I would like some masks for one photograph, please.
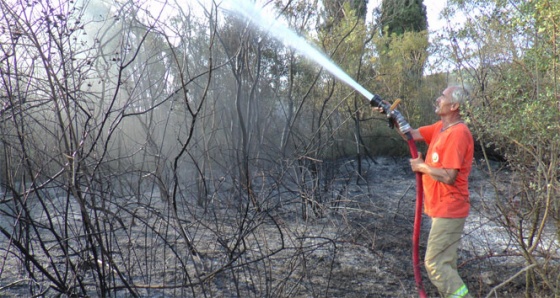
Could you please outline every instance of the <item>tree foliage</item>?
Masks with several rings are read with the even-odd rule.
[[[407,32],[420,32],[428,29],[427,16],[426,8],[422,0],[383,0],[381,8],[381,17],[380,22],[383,33],[390,36],[394,34],[401,35]]]
[[[349,17],[348,12],[352,11],[354,15],[363,21],[366,19],[368,0],[323,0],[323,6],[325,7],[325,11],[326,19],[337,23]]]
[[[392,1],[388,0],[382,2],[381,11],[378,21],[382,29],[375,39],[377,54],[375,65],[380,75],[383,90],[392,98],[401,98],[404,102],[402,109],[413,124],[425,123],[431,117],[431,111],[425,111],[425,107],[431,107],[430,103],[425,103],[421,90],[422,80],[428,56],[429,41],[428,37],[426,8],[421,1]]]

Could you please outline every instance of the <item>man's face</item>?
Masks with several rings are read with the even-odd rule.
[[[445,115],[451,112],[451,110],[455,108],[457,104],[456,103],[452,103],[452,96],[453,88],[450,87],[445,89],[442,93],[436,100],[435,109],[435,113],[440,116]]]

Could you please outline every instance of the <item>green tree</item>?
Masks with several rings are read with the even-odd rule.
[[[427,16],[426,8],[422,0],[383,0],[381,10],[381,18],[380,22],[383,33],[390,36],[393,34],[401,35],[407,32],[420,32],[428,29]]]
[[[421,88],[424,69],[428,56],[429,42],[428,38],[426,8],[420,0],[383,0],[381,7],[381,12],[378,18],[378,23],[381,29],[375,41],[378,56],[374,61],[382,83],[380,87],[388,98],[400,98],[404,100],[401,109],[411,123],[425,123],[425,117],[431,117],[424,109],[432,104],[422,101],[425,99],[431,102],[432,98],[422,96]]]
[[[424,124],[427,117],[431,117],[433,113],[428,113],[424,110],[431,107],[432,98],[427,98],[428,102],[422,101],[424,98],[421,94],[422,75],[424,66],[428,57],[428,34],[425,30],[421,32],[407,32],[402,35],[384,36],[376,39],[380,56],[376,63],[377,70],[380,74],[380,80],[383,82],[382,89],[390,98],[401,98],[403,101],[403,108],[410,123]]]
[[[379,71],[389,80],[387,85],[392,89],[389,94],[403,98],[407,103],[410,98],[419,98],[417,92],[420,87],[428,54],[427,50],[429,45],[428,38],[426,9],[421,0],[383,0],[381,8],[381,12],[378,22],[382,29],[376,43],[379,59],[378,63]],[[410,117],[417,117],[418,113],[410,110]],[[418,102],[417,107],[423,106]]]

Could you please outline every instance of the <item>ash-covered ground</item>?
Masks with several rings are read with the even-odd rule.
[[[212,199],[213,209],[187,204],[178,208],[178,216],[174,216],[156,190],[137,198],[116,202],[114,206],[107,206],[107,217],[99,217],[111,228],[105,232],[111,244],[114,268],[106,264],[101,265],[108,271],[118,268],[135,293],[142,297],[417,297],[411,254],[415,203],[415,175],[410,171],[408,158],[376,158],[375,160],[364,161],[361,178],[356,173],[356,161],[347,160],[339,164],[340,185],[331,187],[331,200],[301,212],[301,197],[274,188],[268,196],[262,196],[268,186],[275,183],[263,179],[260,187],[262,197],[267,197],[268,208],[264,212],[239,208],[228,195]],[[493,184],[484,167],[476,164],[470,178],[472,208],[459,252],[459,271],[474,297],[525,297],[525,274],[515,275],[527,266],[516,245],[512,232],[500,225],[501,217],[496,210],[497,190],[508,194],[509,180],[505,170],[499,173],[499,184]],[[59,293],[51,289],[53,283],[39,274],[29,276],[14,245],[5,235],[0,235],[1,248],[0,297],[28,296],[30,293],[56,297]],[[81,273],[82,285],[91,296],[97,296],[92,269],[96,265],[82,256],[72,259],[79,268],[63,272]],[[71,204],[65,214],[75,221],[70,226],[72,229],[81,230],[81,217],[77,206]],[[420,257],[422,260],[429,228],[429,218],[423,217]],[[110,293],[117,298],[133,296],[116,280]],[[195,259],[186,249],[185,230],[201,256]],[[423,270],[423,284],[430,298],[438,296]],[[558,260],[558,243],[553,240],[543,246]],[[3,217],[1,224],[8,231],[13,226],[13,218]],[[51,252],[51,260],[59,253],[55,246],[45,248]],[[36,214],[38,221],[45,220],[44,210]],[[52,264],[65,268],[64,258]],[[45,236],[44,241],[53,245],[52,236]],[[81,245],[79,239],[73,239],[69,245]],[[37,256],[38,261],[48,262],[49,258]],[[306,218],[302,217],[302,212],[311,214]],[[52,212],[57,210],[53,199]]]

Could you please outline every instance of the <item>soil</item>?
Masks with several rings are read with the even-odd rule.
[[[121,260],[130,255],[132,259],[129,264],[143,263],[141,270],[131,269],[129,280],[138,286],[137,293],[143,297],[357,297],[416,297],[417,293],[413,271],[411,239],[413,228],[415,201],[415,176],[410,170],[407,158],[380,158],[364,162],[361,177],[355,176],[357,162],[349,159],[338,164],[337,174],[342,178],[332,189],[330,201],[313,205],[304,212],[310,216],[302,217],[300,196],[293,200],[279,199],[278,190],[270,190],[269,200],[263,205],[265,212],[250,212],[240,218],[239,205],[226,205],[228,196],[214,198],[212,202],[225,207],[213,209],[210,220],[206,209],[190,206],[181,206],[181,224],[187,227],[202,259],[196,262],[187,252],[180,230],[165,231],[167,238],[162,242],[157,239],[162,231],[156,229],[166,217],[162,215],[169,211],[162,200],[154,200],[156,194],[142,198],[135,202],[122,202],[122,206],[111,211],[112,216],[119,217],[124,229],[112,232],[121,250],[114,253]],[[472,206],[459,251],[459,271],[473,297],[525,297],[525,274],[511,278],[526,266],[508,232],[500,225],[495,206],[496,193],[483,166],[475,165],[469,180]],[[48,289],[49,283],[31,282],[17,259],[9,252],[7,239],[1,236],[0,247],[5,247],[0,275],[0,297],[27,296],[31,287],[43,287],[45,296],[57,296],[56,292]],[[164,287],[159,285],[181,285],[181,271],[185,268],[205,278],[207,287],[189,291],[182,287]],[[419,258],[423,259],[430,223],[428,218],[423,217]],[[437,291],[428,280],[422,266],[423,284],[429,297],[437,297]],[[245,223],[250,226],[242,241],[235,241]],[[508,173],[504,171],[500,187],[506,190],[509,186],[507,180]],[[271,184],[263,179],[261,186],[254,184],[257,190]],[[87,261],[82,266],[87,280]],[[140,223],[148,223],[150,230]]]

